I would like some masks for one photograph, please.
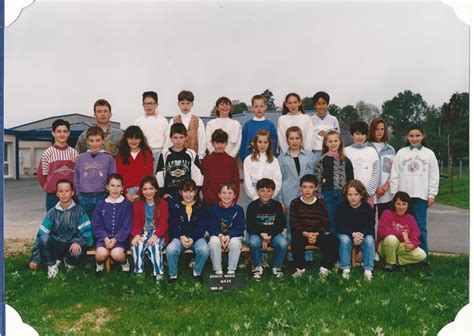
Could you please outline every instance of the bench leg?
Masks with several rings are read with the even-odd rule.
[[[105,263],[105,266],[106,272],[110,272],[111,264],[111,258],[108,258]]]

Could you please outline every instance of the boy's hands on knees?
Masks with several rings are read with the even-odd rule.
[[[219,236],[221,244],[221,245],[224,250],[227,249],[228,246],[230,241],[230,236],[221,234]]]
[[[271,239],[271,236],[266,233],[261,233],[261,237],[263,241],[262,242],[262,250],[265,251],[266,251],[266,250]]]
[[[34,263],[36,262],[30,261],[29,265],[28,265],[31,270],[36,271],[38,268],[38,264]]]
[[[109,239],[111,238],[106,237],[104,240],[105,246],[107,249],[111,249],[116,245],[117,241],[115,238]]]
[[[131,243],[133,247],[134,246],[135,246],[139,244],[141,245],[142,244],[142,240],[140,235],[136,235],[133,239]]]
[[[357,246],[358,246],[362,243],[364,239],[364,235],[362,233],[358,232],[354,232],[352,235],[354,244]]]
[[[158,237],[156,235],[152,235],[148,240],[148,246],[155,245],[156,245],[157,241],[158,241]]]
[[[187,249],[191,247],[193,243],[193,241],[192,239],[187,237],[183,235],[183,236],[180,237],[180,239],[182,246],[186,248]]]
[[[82,249],[80,245],[76,243],[73,243],[70,247],[69,251],[70,251],[72,256],[75,256],[81,253],[82,251]]]

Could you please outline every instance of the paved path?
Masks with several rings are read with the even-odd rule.
[[[5,180],[5,213],[4,232],[6,238],[31,238],[35,236],[41,220],[43,218],[45,209],[44,198],[44,193],[35,179],[31,178],[26,178],[19,181]],[[436,204],[428,212],[429,247],[431,251],[437,252],[460,253],[469,254],[469,211],[453,207]],[[243,203],[243,196],[238,203]],[[241,189],[243,192],[243,185]]]

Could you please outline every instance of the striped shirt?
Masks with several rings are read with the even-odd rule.
[[[326,208],[322,200],[315,197],[313,203],[309,204],[302,201],[302,197],[292,200],[290,207],[290,226],[292,231],[301,235],[304,231],[309,232],[316,232],[323,233],[328,230],[328,217]]]
[[[78,157],[78,152],[73,148],[68,146],[62,147],[54,145],[49,147],[43,152],[38,168],[37,178],[40,184],[45,192],[52,193],[56,192],[56,182],[61,179],[68,179],[73,182],[75,164]]]

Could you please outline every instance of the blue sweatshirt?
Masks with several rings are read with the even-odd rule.
[[[242,161],[252,152],[252,148],[251,143],[257,131],[261,129],[266,129],[270,131],[270,133],[274,155],[277,156],[278,144],[277,132],[275,126],[272,121],[266,119],[259,121],[252,119],[247,121],[244,125],[242,129],[242,138],[241,145],[239,153]]]
[[[367,202],[363,202],[358,208],[352,208],[346,199],[337,208],[335,220],[336,222],[336,229],[337,233],[347,234],[350,238],[354,232],[360,232],[364,234],[364,236],[369,235],[375,236],[374,229],[375,225],[375,221],[372,207]]]
[[[192,213],[190,218],[188,221],[188,216],[186,212],[186,208],[180,199],[176,201],[168,197],[169,205],[169,227],[168,232],[171,239],[177,238],[178,240],[183,235],[191,239],[195,242],[201,238],[203,238],[208,228],[210,220],[210,216],[206,207],[196,203],[192,207]]]
[[[244,235],[245,223],[245,218],[243,208],[236,204],[228,208],[223,208],[218,204],[214,204],[210,209],[211,216],[211,220],[209,230],[209,234],[218,236],[221,233],[225,235],[229,235],[230,238],[237,237],[241,237]]]

